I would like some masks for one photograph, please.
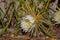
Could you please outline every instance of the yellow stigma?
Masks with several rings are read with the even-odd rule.
[[[31,26],[31,22],[28,22],[26,23],[28,28],[32,27]]]

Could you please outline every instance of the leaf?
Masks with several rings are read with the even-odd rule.
[[[46,3],[48,0],[42,0]]]
[[[20,27],[20,22],[18,21],[16,25],[16,29],[15,27],[16,31],[15,34],[17,35],[19,31]]]
[[[21,7],[24,3],[24,0],[19,0],[20,4]]]
[[[13,15],[14,9],[14,7],[11,11],[9,20],[6,25],[5,27],[4,25],[4,27],[0,33],[0,36],[6,31],[11,21]],[[5,14],[6,14],[11,6],[11,2],[7,9]]]
[[[4,14],[0,9],[0,23],[3,18],[4,16]]]

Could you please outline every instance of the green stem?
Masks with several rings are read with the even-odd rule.
[[[4,27],[0,33],[0,36],[6,31],[11,21],[13,14],[14,9],[13,9],[11,14],[10,17],[10,18],[7,24],[6,23],[6,27],[5,25]]]
[[[55,36],[51,35],[53,34],[49,34],[49,32],[48,32],[44,29],[44,25],[41,24],[43,23],[40,23],[41,27],[40,25],[41,30],[45,33],[44,34],[50,37],[57,37]]]
[[[37,15],[38,16],[41,14],[39,13],[44,13],[47,9],[51,0],[48,0],[47,4],[46,5]]]

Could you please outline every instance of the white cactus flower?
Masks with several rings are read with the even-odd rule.
[[[28,15],[24,17],[22,17],[21,23],[21,27],[25,33],[26,32],[29,31],[27,32],[31,31],[32,28],[35,27],[34,22],[35,21],[33,17],[34,16]]]
[[[59,25],[60,22],[60,11],[57,11],[55,14],[54,19]]]

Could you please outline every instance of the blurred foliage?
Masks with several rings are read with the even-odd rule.
[[[13,2],[11,2],[8,4],[8,9],[6,10],[6,13],[4,13],[0,10],[0,22],[4,18],[5,14],[7,14],[8,11],[9,11],[9,8],[10,8],[11,4],[13,4],[14,7],[13,8],[10,14],[10,16],[8,22],[6,23],[6,26],[4,26],[3,30],[0,33],[1,36],[5,32],[10,24],[10,23],[13,17],[12,16],[15,16],[16,20],[17,20],[16,28],[15,29],[16,29],[16,34],[19,32],[19,29],[20,29],[20,20],[21,20],[21,17],[25,16],[25,15],[29,14],[35,17],[34,18],[38,18],[38,20],[35,21],[38,21],[38,24],[37,24],[38,26],[37,27],[39,26],[39,28],[41,28],[39,29],[40,31],[42,30],[43,33],[48,36],[50,37],[55,37],[49,33],[50,32],[50,28],[52,27],[52,24],[50,20],[49,15],[47,14],[48,6],[49,6],[49,2],[50,2],[50,0],[41,0],[41,1],[44,1],[45,2],[45,6],[42,9],[40,9],[38,7],[40,3],[40,0],[27,0],[27,1],[26,0],[13,0]],[[46,25],[48,25],[49,27],[48,29],[46,28],[46,26],[43,25],[44,22]],[[18,6],[16,2],[18,2],[19,4]],[[35,28],[34,30],[36,30]],[[40,29],[42,29],[40,30]],[[16,6],[17,5],[17,6]],[[13,14],[14,14],[14,15]],[[37,29],[38,30],[38,29]],[[47,30],[46,30],[47,29]]]

